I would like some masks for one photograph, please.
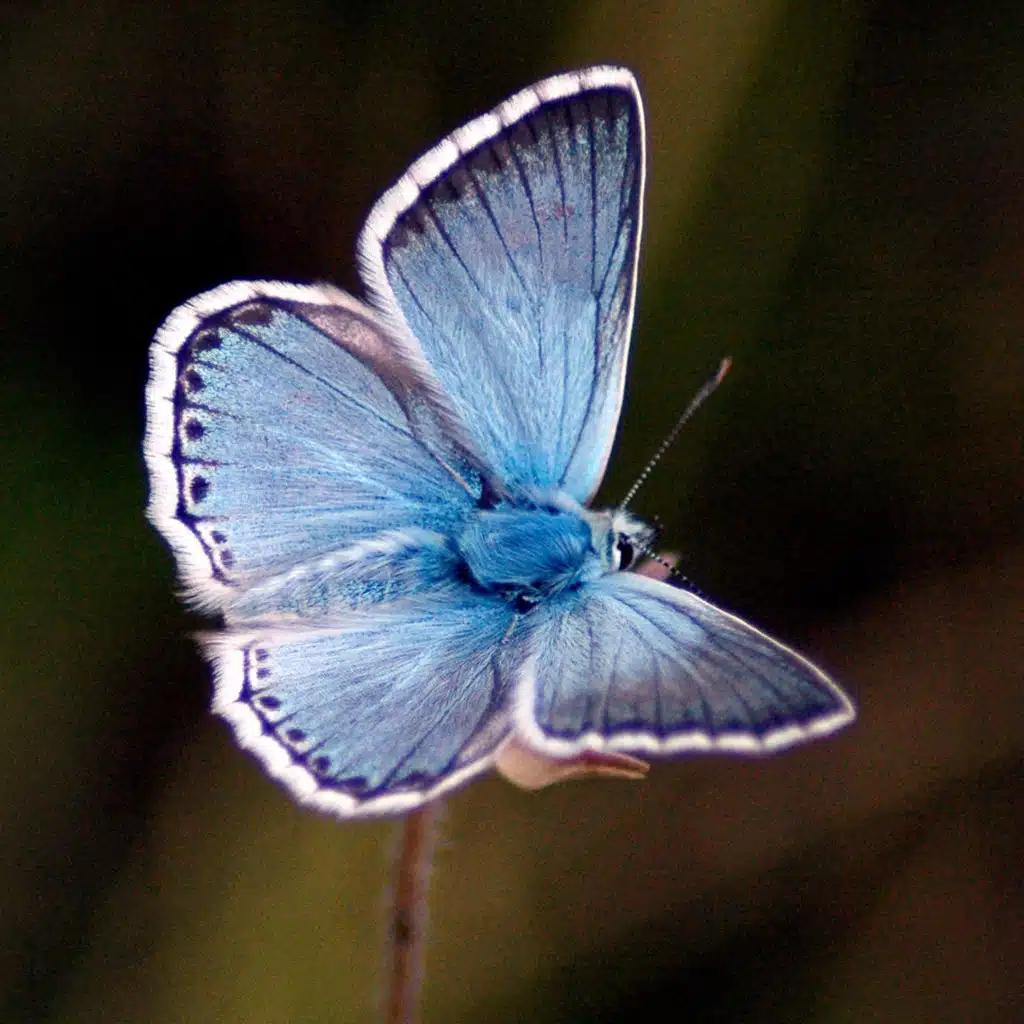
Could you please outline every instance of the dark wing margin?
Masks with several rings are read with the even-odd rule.
[[[371,211],[359,241],[362,272],[374,303],[388,323],[415,336],[486,463],[512,487],[561,488],[583,503],[590,498],[602,478],[619,418],[634,306],[644,183],[644,122],[638,87],[631,73],[621,68],[597,67],[539,82],[461,128],[419,159]]]

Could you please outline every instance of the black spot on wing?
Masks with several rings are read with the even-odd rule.
[[[200,476],[196,476],[192,478],[189,490],[190,497],[193,504],[200,504],[207,496],[210,489],[210,485],[207,478]]]
[[[275,312],[274,306],[267,301],[255,300],[233,308],[226,314],[226,319],[231,325],[246,326],[267,326],[273,319]]]
[[[222,340],[218,330],[200,328],[191,337],[187,346],[190,353],[193,357],[221,348]]]
[[[432,227],[432,221],[425,198],[421,197],[403,213],[398,217],[383,244],[383,253],[386,262],[391,252],[398,252],[421,239]]]
[[[222,332],[236,322],[264,322],[273,312],[267,302],[249,302],[215,314],[203,321],[179,348],[176,354],[176,384],[172,397],[174,428],[171,460],[176,469],[178,481],[177,519],[192,532],[207,556],[212,577],[222,583],[231,584],[223,570],[231,567],[234,558],[229,550],[213,551],[198,526],[202,518],[191,510],[207,498],[211,487],[210,479],[202,474],[189,476],[186,467],[200,465],[217,466],[216,462],[191,457],[182,445],[202,440],[207,429],[201,416],[203,412],[222,414],[219,410],[210,408],[196,398],[206,389],[205,372],[217,372],[202,357],[221,348],[224,342]],[[217,531],[213,540],[219,545],[227,542],[224,533]]]

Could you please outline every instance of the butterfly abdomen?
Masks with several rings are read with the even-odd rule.
[[[472,517],[456,540],[456,548],[463,561],[470,584],[488,592],[499,592],[518,602],[535,602],[599,575],[602,571],[599,557],[593,547],[591,526],[575,512],[546,508],[505,506],[490,510],[482,510]]]

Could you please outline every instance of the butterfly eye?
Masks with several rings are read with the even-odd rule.
[[[620,534],[616,542],[616,550],[618,553],[618,570],[626,570],[633,563],[635,556],[635,550],[629,538],[625,534]]]

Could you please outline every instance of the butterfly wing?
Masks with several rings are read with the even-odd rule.
[[[503,599],[488,601],[457,588],[453,553],[445,540],[478,504],[487,475],[413,339],[396,335],[367,307],[332,287],[237,282],[200,296],[173,313],[158,334],[153,347],[145,450],[152,483],[149,515],[175,549],[181,574],[196,604],[223,612],[228,628],[204,639],[216,676],[215,710],[231,723],[241,744],[251,749],[302,801],[343,816],[399,811],[417,805],[485,768],[510,726],[499,654],[514,612]]]
[[[484,459],[510,487],[560,488],[585,503],[601,481],[619,417],[634,303],[644,177],[644,134],[641,102],[634,77],[624,69],[600,67],[552,78],[522,92],[454,133],[416,162],[371,211],[359,243],[363,273],[376,305],[394,329],[412,331]]]
[[[523,666],[515,697],[516,730],[540,750],[557,757],[573,756],[583,750],[665,753],[706,750],[757,753],[778,749],[837,729],[854,718],[853,704],[820,669],[798,654],[739,619],[693,594],[634,573],[613,573],[548,610],[535,610],[530,659]]]
[[[371,310],[336,288],[236,281],[197,297],[174,312],[158,333],[152,347],[145,452],[152,484],[148,515],[175,550],[182,579],[196,605],[224,610],[243,592],[324,554],[412,525],[445,533],[475,504],[483,485],[479,463],[415,343],[391,333]]]
[[[494,751],[510,728],[505,689],[516,673],[514,649],[501,646],[515,613],[503,599],[488,601],[455,593],[434,593],[427,599],[414,599],[354,612],[312,628],[257,624],[208,637],[205,647],[215,666],[216,688],[214,710],[231,722],[241,744],[252,751],[303,803],[344,817],[399,812],[430,800],[491,765]]]

